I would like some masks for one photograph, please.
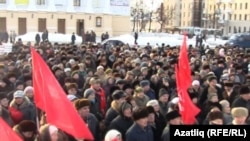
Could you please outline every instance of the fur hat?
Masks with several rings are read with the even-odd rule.
[[[81,109],[81,108],[86,106],[90,106],[90,101],[89,103],[88,99],[77,99],[74,103],[74,105],[77,110]]]
[[[136,121],[140,119],[148,117],[148,113],[149,115],[147,108],[140,108],[136,110],[133,112],[133,117],[134,121]]]
[[[231,112],[232,116],[235,117],[248,117],[248,109],[244,107],[235,107],[237,108],[233,108]]]
[[[151,106],[147,106],[147,108],[148,114],[155,113],[154,108]]]
[[[109,130],[106,134],[105,137],[105,141],[113,141],[118,140],[117,137],[120,137],[120,139],[122,135],[121,134],[119,131],[112,129],[113,130]]]
[[[221,120],[225,119],[223,117],[223,113],[220,111],[212,111],[214,112],[209,112],[208,116],[208,120],[211,121],[218,119],[223,119]]]
[[[143,80],[140,82],[140,86],[143,87],[150,85],[150,82],[147,80]]]
[[[36,132],[37,130],[36,124],[32,121],[28,120],[24,120],[22,121],[18,124],[19,126],[19,130],[22,132],[27,132],[31,131],[32,132]]]
[[[248,86],[245,85],[241,87],[239,92],[242,96],[242,94],[246,94],[250,93],[250,90]]]
[[[159,105],[159,102],[156,100],[151,100],[147,102],[146,106],[152,106],[153,107]]]
[[[129,84],[125,84],[123,87],[124,92],[126,89],[133,89],[133,87]]]
[[[112,97],[113,100],[118,100],[122,98],[122,97],[126,97],[126,93],[125,95],[124,91],[121,90],[117,90],[113,92]]]
[[[166,115],[166,120],[169,121],[178,117],[182,117],[181,116],[177,110],[175,110],[168,112]]]

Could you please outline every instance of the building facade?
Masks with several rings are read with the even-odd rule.
[[[222,30],[224,35],[235,33],[238,33],[250,31],[250,9],[249,11],[250,5],[250,1],[248,0],[204,0],[205,5],[204,6],[203,17],[204,23],[203,21],[203,26],[209,28],[214,28]]]
[[[103,32],[108,32],[112,36],[124,34],[130,32],[130,7],[129,0],[0,0],[0,32],[6,32],[15,31],[19,36],[28,32],[42,32],[47,29],[49,32],[56,33],[70,34],[74,32],[81,36],[83,32],[94,30],[99,37]]]
[[[202,15],[202,0],[174,0],[176,1],[170,0],[164,0],[164,4],[167,9],[172,9],[170,8],[174,7],[174,16],[171,23],[170,22],[169,26],[176,27],[185,27],[189,26],[200,27],[202,22],[201,23],[202,19],[201,17]],[[169,10],[165,11],[168,12],[168,11]]]

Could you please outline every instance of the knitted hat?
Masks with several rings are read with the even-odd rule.
[[[233,108],[231,112],[231,113],[234,118],[237,117],[248,117],[248,109],[244,107],[235,107],[237,108]]]
[[[13,98],[23,98],[24,96],[24,92],[20,90],[19,90],[15,92],[14,92],[13,96],[15,97]]]
[[[84,98],[88,98],[91,94],[95,94],[95,90],[91,88],[87,89],[84,91]]]
[[[140,82],[140,86],[143,87],[150,85],[150,82],[147,80],[143,80]]]
[[[159,102],[156,100],[151,100],[147,102],[146,106],[152,106],[153,107],[159,105]]]
[[[159,91],[159,97],[160,97],[166,94],[169,95],[169,93],[165,90],[167,89],[161,88]]]
[[[74,103],[75,108],[78,110],[86,106],[90,106],[90,101],[89,103],[88,99],[77,99]]]
[[[140,119],[148,117],[148,113],[149,115],[147,108],[140,108],[136,110],[133,112],[133,117],[134,121],[136,121]]]
[[[120,114],[123,115],[123,112],[127,109],[132,109],[132,105],[129,103],[125,102],[121,104],[120,109]]]

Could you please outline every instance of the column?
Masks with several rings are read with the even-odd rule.
[[[52,12],[56,11],[56,9],[55,5],[54,0],[49,0],[45,2],[48,2],[48,8],[50,12]]]
[[[110,0],[103,0],[103,2],[104,6],[102,7],[103,11],[103,13],[107,14],[111,14],[112,12],[110,2]]]
[[[37,4],[35,0],[29,0],[28,11],[37,11],[36,8],[36,4]]]
[[[68,7],[67,5],[67,12],[74,12],[75,10],[74,5],[74,1],[72,0],[68,0],[67,3]]]
[[[15,0],[9,0],[7,4],[8,4],[7,9],[8,10],[15,10],[16,9]]]

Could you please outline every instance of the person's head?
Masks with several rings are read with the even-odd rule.
[[[241,86],[239,93],[242,98],[247,101],[250,100],[250,90],[248,86],[246,85],[242,85],[244,86]]]
[[[223,125],[223,113],[220,111],[211,111],[213,112],[209,112],[208,117],[209,126],[210,125]]]
[[[40,141],[58,141],[58,128],[54,126],[49,124],[44,124],[46,125],[41,126],[39,130],[39,134],[40,132],[39,137]]]
[[[227,91],[233,90],[232,89],[234,85],[232,82],[225,82],[224,85],[224,89]]]
[[[36,124],[32,121],[28,120],[24,120],[22,121],[12,129],[14,129],[14,131],[19,132],[20,135],[21,133],[21,137],[22,136],[26,139],[30,139],[34,138],[35,134],[37,133],[37,129]]]
[[[112,129],[113,130],[109,130],[106,134],[104,140],[105,141],[122,141],[122,136],[120,132],[116,130]]]
[[[134,120],[140,127],[145,128],[148,124],[148,114],[149,116],[147,108],[138,108],[138,109],[134,111],[132,116]]]
[[[163,103],[167,103],[169,100],[169,93],[163,88],[162,87],[159,91],[159,101]]]
[[[198,80],[194,80],[192,83],[192,87],[196,89],[198,89],[200,86],[200,82]]]
[[[150,82],[147,80],[143,80],[140,82],[140,86],[144,89],[144,93],[145,92],[149,90],[150,90]]]
[[[14,96],[13,94],[15,103],[19,105],[23,103],[24,101],[25,96],[23,91],[19,90],[18,89],[15,93],[14,91]]]
[[[129,103],[125,102],[121,104],[120,109],[120,115],[128,118],[132,118],[132,105]]]
[[[210,86],[215,87],[217,83],[217,78],[214,76],[212,76],[208,78],[209,87]]]
[[[177,110],[172,110],[174,111],[171,111],[166,114],[166,118],[167,122],[171,125],[181,125],[182,123],[181,116]]]
[[[84,97],[85,98],[89,100],[89,101],[93,101],[94,102],[95,101],[96,93],[94,89],[90,88],[89,88],[85,90],[83,95]]]
[[[90,108],[89,110],[90,104],[90,103],[88,99],[79,99],[75,101],[74,104],[74,105],[76,109],[80,115],[81,117],[85,118],[89,116],[90,110],[89,112]]]
[[[9,105],[9,101],[6,95],[2,94],[0,94],[0,105],[3,107],[7,108]]]
[[[93,78],[95,77],[91,78],[89,82],[90,84],[93,88],[93,89],[98,90],[101,88],[101,80],[97,78]]]
[[[218,102],[219,101],[218,96],[216,93],[210,93],[212,94],[208,94],[208,101],[212,102],[213,103]]]
[[[148,123],[154,123],[155,121],[155,112],[154,107],[150,106],[147,106],[148,114]]]
[[[231,112],[231,113],[233,117],[233,124],[238,125],[244,125],[246,122],[246,120],[248,116],[248,109],[244,107],[235,107],[237,108],[233,108]]]
[[[34,95],[33,91],[33,87],[29,86],[27,86],[24,90],[25,97],[26,96],[29,98],[33,98]]]
[[[116,100],[116,103],[121,104],[126,101],[126,95],[124,91],[120,90],[115,90],[112,94],[112,98],[115,102]]]
[[[142,87],[136,87],[135,91],[134,92],[136,97],[141,98],[143,98],[145,95],[144,91]]]
[[[223,100],[219,102],[222,107],[222,112],[227,113],[229,114],[231,111],[230,104],[227,100]]]
[[[101,74],[104,74],[104,67],[102,66],[98,66],[97,68],[97,72]]]
[[[147,106],[152,106],[154,110],[154,112],[159,112],[160,110],[159,102],[156,100],[151,100],[147,102],[146,106],[149,107]]]

